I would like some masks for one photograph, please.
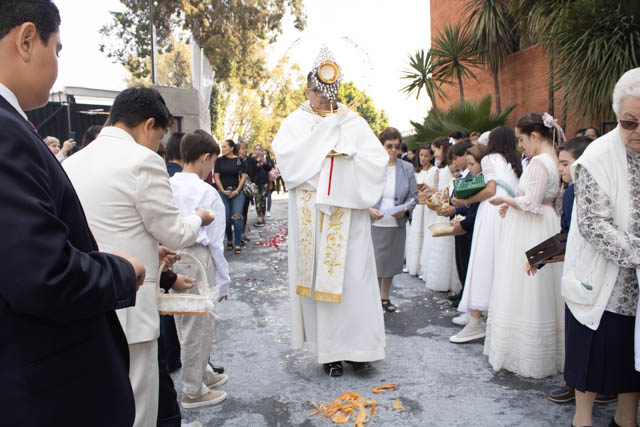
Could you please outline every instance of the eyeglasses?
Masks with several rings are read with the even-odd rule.
[[[639,124],[638,122],[630,120],[619,120],[620,125],[623,129],[633,131],[637,129]]]
[[[399,150],[401,146],[400,144],[386,144],[383,146],[387,149],[389,149],[396,148],[394,149]]]

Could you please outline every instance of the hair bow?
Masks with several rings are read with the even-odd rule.
[[[566,139],[564,132],[562,128],[558,123],[556,119],[548,113],[546,111],[542,116],[542,120],[545,127],[553,129],[553,137],[552,141],[555,148],[556,144],[556,140],[560,144],[565,143]],[[555,137],[557,133],[557,138]]]

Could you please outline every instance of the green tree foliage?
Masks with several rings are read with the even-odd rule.
[[[472,48],[471,37],[467,27],[463,27],[459,24],[446,25],[433,41],[431,49],[431,53],[435,58],[436,62],[435,64],[434,77],[439,80],[457,81],[460,93],[460,101],[464,101],[464,96],[463,79],[471,78],[476,79],[473,68],[477,68],[480,64]]]
[[[415,93],[417,100],[423,88],[431,102],[433,109],[437,111],[436,96],[446,100],[446,94],[440,85],[451,82],[434,78],[435,66],[435,60],[430,50],[426,52],[421,49],[413,55],[409,57],[409,68],[403,71],[403,78],[411,81],[404,87],[401,90],[409,95]]]
[[[514,105],[509,105],[500,113],[494,113],[491,111],[492,99],[491,95],[488,95],[479,102],[462,101],[445,112],[440,111],[440,115],[434,113],[432,109],[422,123],[411,122],[416,132],[407,142],[410,148],[416,148],[419,143],[432,141],[439,136],[445,136],[455,130],[463,130],[469,132],[475,131],[480,132],[490,131],[498,126],[505,125],[511,125],[508,117],[515,107]]]
[[[191,82],[190,49],[188,45],[178,41],[174,41],[174,45],[171,51],[162,53],[156,56],[157,78],[157,84],[162,86],[179,87],[187,88],[191,86]],[[130,78],[126,79],[127,86],[139,84],[146,86],[152,85],[151,75],[142,76],[138,73],[131,73]],[[150,57],[139,61],[150,68]]]
[[[569,4],[567,13],[572,19],[564,21],[555,33],[555,47],[552,54],[556,65],[556,88],[563,88],[571,108],[588,123],[614,119],[614,114],[611,107],[611,98],[616,81],[626,71],[640,66],[640,0],[621,0],[614,2],[607,0],[582,0]]]
[[[270,73],[270,79],[258,88],[242,85],[238,79],[232,79],[218,88],[219,92],[217,97],[218,107],[214,134],[219,138],[230,138],[236,140],[244,140],[252,147],[257,143],[269,149],[283,119],[302,104],[305,100],[304,89],[306,81],[298,66],[290,66],[284,58]]]
[[[363,91],[357,88],[353,82],[346,82],[339,87],[338,96],[338,101],[348,106],[355,105],[357,112],[367,121],[375,135],[379,135],[388,125],[389,118],[384,110],[378,110],[375,106],[372,99]]]
[[[599,122],[612,119],[614,115],[611,106],[611,96],[617,79],[626,71],[640,66],[640,2],[636,0],[513,0],[511,7],[521,34],[528,34],[533,41],[541,43],[553,59],[554,68],[552,86],[556,91],[562,90],[564,98],[572,110],[587,123]]]
[[[483,62],[493,74],[496,105],[496,111],[501,112],[501,102],[499,82],[499,73],[503,67],[508,55],[516,51],[518,47],[518,40],[514,31],[514,24],[508,8],[509,0],[469,0],[466,7],[466,11],[469,15],[471,26],[470,32],[472,49],[479,60]]]
[[[303,29],[306,21],[301,0],[165,0],[153,2],[153,22],[157,29],[157,42],[160,53],[173,50],[172,36],[179,30],[192,34],[205,53],[214,70],[218,81],[236,78],[243,84],[249,84],[256,88],[263,81],[266,71],[263,47],[275,41],[282,30],[282,19],[288,11],[295,17],[295,28]],[[100,29],[108,41],[99,48],[115,61],[121,63],[137,78],[147,77],[151,71],[145,58],[150,57],[150,34],[148,10],[148,1],[134,0],[120,0],[125,7],[125,12],[112,12],[113,23]]]

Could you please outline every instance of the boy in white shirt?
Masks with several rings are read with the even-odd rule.
[[[218,302],[226,300],[230,281],[228,264],[224,256],[225,208],[216,190],[204,181],[211,171],[220,151],[219,147],[211,136],[201,129],[183,135],[180,146],[184,167],[182,173],[176,173],[170,180],[176,205],[183,215],[192,213],[199,209],[205,209],[213,212],[215,219],[209,226],[201,227],[195,244],[183,250],[194,256],[201,262],[205,269],[209,286],[217,286],[220,295]],[[175,319],[177,332],[181,342],[182,382],[182,396],[181,403],[184,408],[192,408],[220,403],[227,398],[226,392],[208,388],[224,385],[229,379],[225,374],[215,374],[208,364],[214,333],[214,317],[210,314],[201,316],[191,315],[176,315]],[[199,293],[195,284],[192,289],[186,292]]]

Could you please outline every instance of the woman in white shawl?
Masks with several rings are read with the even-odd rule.
[[[592,409],[596,394],[618,394],[618,405],[610,426],[635,426],[640,395],[640,373],[634,369],[634,329],[638,299],[638,281],[636,270],[640,264],[640,140],[640,67],[626,72],[616,84],[613,95],[613,109],[617,116],[618,126],[592,143],[571,168],[575,185],[575,202],[566,253],[562,284],[562,294],[566,302],[566,338],[565,381],[576,389],[576,412],[572,422],[576,426],[592,425]]]

